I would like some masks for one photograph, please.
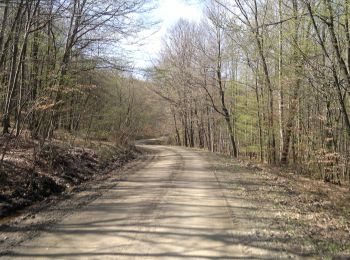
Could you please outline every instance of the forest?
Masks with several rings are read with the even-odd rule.
[[[350,0],[0,0],[0,257],[59,259],[289,259],[350,259]]]
[[[215,0],[207,2],[202,22],[192,22],[183,19],[173,26],[164,39],[162,50],[154,68],[149,73],[154,85],[155,92],[168,101],[172,117],[173,133],[173,142],[179,145],[204,148],[214,152],[229,154],[235,158],[244,158],[279,166],[291,166],[296,172],[334,183],[349,182],[350,178],[349,152],[350,124],[349,114],[350,104],[349,92],[350,86],[350,54],[349,1],[316,0],[239,0],[227,1]]]
[[[34,202],[39,201],[53,193],[59,193],[92,178],[101,171],[122,165],[134,157],[134,149],[129,147],[130,143],[137,138],[160,135],[160,122],[161,112],[158,106],[154,106],[156,97],[150,93],[147,82],[138,79],[132,74],[133,68],[127,53],[121,48],[122,40],[136,37],[139,32],[150,27],[154,23],[144,15],[154,8],[154,3],[146,0],[118,1],[59,0],[0,0],[0,103],[1,107],[0,166],[0,215],[7,214],[13,209],[21,208]]]
[[[130,132],[134,136],[142,128],[143,120],[138,118],[144,104],[137,107],[134,105],[143,94],[136,94],[135,87],[143,84],[125,73],[129,67],[126,60],[121,53],[116,53],[121,40],[131,36],[147,26],[147,21],[141,18],[141,14],[146,12],[152,7],[145,1],[78,1],[6,0],[1,2],[0,60],[1,80],[2,134],[7,135],[19,136],[24,132],[42,143],[51,139],[56,131],[61,129],[73,135],[84,130],[87,137],[99,130],[99,138],[114,132],[114,138],[122,140],[127,139]]]
[[[99,154],[107,154],[100,146],[104,142],[126,152],[134,140],[166,136],[168,144],[202,149],[228,155],[232,157],[278,167],[288,167],[298,174],[336,184],[349,183],[350,179],[350,114],[350,54],[349,1],[312,0],[220,0],[202,1],[203,13],[200,21],[181,19],[170,28],[163,37],[160,53],[146,69],[136,68],[121,43],[126,40],[132,42],[139,33],[156,27],[158,21],[149,17],[158,2],[145,0],[119,1],[55,0],[2,0],[0,4],[0,93],[2,135],[1,140],[1,166],[2,194],[7,194],[3,200],[19,196],[14,190],[30,189],[32,172],[40,172],[47,162],[54,169],[67,162],[54,162],[55,150],[64,149],[75,168],[74,151],[78,146],[83,150],[99,147]],[[86,178],[64,176],[62,182],[67,186]],[[21,168],[28,172],[25,179],[20,177]],[[44,156],[46,163],[39,164]]]

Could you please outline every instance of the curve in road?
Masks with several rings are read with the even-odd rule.
[[[48,259],[52,258],[67,259],[163,259],[235,259],[239,258],[252,259],[253,255],[249,256],[245,247],[234,239],[232,232],[234,228],[221,187],[218,183],[214,173],[209,169],[207,160],[196,152],[181,148],[162,146],[150,146],[157,154],[151,163],[114,187],[90,204],[67,217],[61,222],[54,225],[34,239],[23,243],[17,248],[13,250],[9,258],[27,258],[36,259],[41,258]],[[270,254],[266,252],[254,252],[255,258],[263,258],[255,255]]]

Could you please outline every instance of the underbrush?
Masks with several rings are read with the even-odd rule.
[[[123,147],[114,145],[110,143],[91,143],[88,148],[84,147],[72,147],[63,142],[57,140],[49,144],[44,145],[39,152],[35,142],[20,137],[16,138],[4,137],[0,140],[3,147],[6,143],[8,151],[4,159],[0,165],[0,218],[9,215],[34,203],[39,202],[52,195],[56,195],[68,192],[85,182],[94,179],[95,177],[102,176],[136,158],[139,152],[132,146]]]
[[[277,238],[286,251],[295,251],[299,254],[307,256],[313,256],[318,259],[349,259],[350,251],[350,186],[345,183],[341,186],[320,180],[315,179],[298,174],[291,168],[269,167],[264,165],[243,161],[239,161],[226,157],[217,155],[218,165],[214,167],[219,171],[229,172],[229,178],[233,178],[239,174],[245,173],[244,184],[240,184],[244,189],[242,196],[258,205],[257,210],[260,210],[258,214],[271,222],[270,230],[279,230],[281,236]]]

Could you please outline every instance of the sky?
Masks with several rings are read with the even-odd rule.
[[[199,0],[159,0],[158,8],[152,11],[149,15],[151,18],[161,22],[154,28],[140,33],[140,38],[142,38],[138,45],[128,46],[127,43],[125,47],[131,53],[135,68],[139,68],[142,69],[152,65],[152,61],[156,58],[161,49],[162,41],[168,30],[181,18],[194,21],[199,22],[202,16],[202,7]]]

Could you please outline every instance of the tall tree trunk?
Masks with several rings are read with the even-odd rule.
[[[20,25],[19,24],[16,26],[15,39],[14,37],[12,56],[11,66],[11,70],[7,88],[6,92],[6,96],[5,105],[3,112],[3,117],[2,121],[3,127],[3,134],[7,134],[9,133],[10,123],[10,111],[12,100],[12,98],[14,91],[16,83],[17,77],[16,73],[17,73],[18,46],[19,42]]]
[[[23,105],[23,91],[25,83],[26,75],[26,74],[25,70],[26,66],[24,62],[25,57],[27,52],[27,44],[25,41],[23,48],[23,53],[21,63],[21,82],[19,85],[19,89],[17,101],[16,122],[15,126],[16,128],[16,136],[18,136],[20,135],[21,127],[21,120],[22,120],[21,116]]]
[[[256,73],[255,78],[255,89],[257,104],[257,113],[258,119],[259,137],[260,156],[260,161],[263,162],[264,162],[264,146],[262,124],[261,107],[260,102],[261,104],[260,97],[260,96],[258,88],[258,73]],[[258,67],[257,70],[258,72]]]
[[[282,42],[283,38],[283,25],[284,24],[280,23],[279,28],[279,47],[278,68],[278,74],[279,96],[279,112],[278,110],[279,118],[279,126],[280,152],[279,156],[281,160],[282,157],[283,146],[284,134],[284,88],[282,82],[282,73],[283,51],[283,46]],[[278,8],[279,12],[279,19],[281,22],[283,18],[282,5],[282,0],[279,0],[278,4],[279,4]]]
[[[297,0],[293,0],[294,31],[293,52],[293,60],[292,60],[294,68],[294,77],[296,77],[293,88],[293,92],[291,97],[290,104],[289,115],[287,120],[285,133],[283,141],[283,147],[281,159],[281,164],[286,165],[288,161],[289,150],[291,137],[292,132],[295,125],[295,118],[297,114],[297,106],[299,98],[300,80],[301,67],[300,62],[301,58],[299,54],[299,40],[298,42],[299,37],[298,33],[299,29],[298,7]]]

